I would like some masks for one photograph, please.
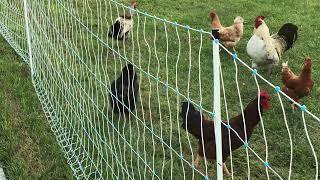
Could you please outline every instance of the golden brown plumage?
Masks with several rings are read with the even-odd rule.
[[[306,58],[304,61],[304,66],[300,75],[299,76],[294,74],[290,68],[288,67],[288,63],[283,63],[282,66],[282,81],[284,85],[281,90],[294,100],[298,102],[300,99],[304,97],[309,95],[313,87],[314,83],[311,76],[311,72],[312,62],[311,58]]]
[[[236,17],[232,26],[226,27],[225,27],[222,25],[221,25],[219,17],[214,9],[210,14],[211,21],[211,25],[212,29],[217,29],[219,30],[220,40],[222,44],[228,48],[235,48],[236,45],[240,40],[243,35],[243,18],[239,16]]]

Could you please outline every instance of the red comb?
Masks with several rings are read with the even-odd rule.
[[[264,16],[257,16],[254,21],[254,24],[255,28],[258,28],[262,23],[261,19],[262,20],[266,19],[265,18]]]
[[[306,57],[304,61],[304,65],[311,65],[312,63],[312,59],[310,57]]]
[[[260,104],[261,105],[263,109],[268,110],[270,109],[270,105],[271,107],[269,100],[270,102],[270,96],[268,92],[269,91],[263,90],[261,90],[260,93],[260,97],[261,101]]]
[[[216,10],[215,9],[210,12],[210,16],[212,19],[215,18],[216,14]]]
[[[254,21],[256,23],[260,21],[260,20],[264,20],[266,18],[263,16],[257,16]]]
[[[265,16],[258,16],[257,15],[256,20],[260,19],[264,20],[265,18]]]
[[[260,96],[264,97],[268,99],[270,99],[270,96],[267,90],[261,90],[260,92]]]
[[[132,0],[131,5],[133,9],[136,9],[136,0]]]

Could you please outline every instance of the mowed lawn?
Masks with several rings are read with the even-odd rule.
[[[276,32],[284,23],[291,22],[299,26],[298,39],[294,47],[283,55],[279,67],[273,69],[273,73],[258,70],[261,75],[274,84],[281,86],[281,62],[289,61],[290,68],[297,74],[301,73],[304,58],[310,56],[313,60],[313,67],[312,76],[315,81],[315,86],[310,96],[302,99],[301,103],[306,105],[311,112],[318,116],[320,115],[319,97],[320,53],[318,49],[320,37],[320,27],[317,23],[317,18],[320,14],[317,10],[320,6],[317,0],[303,2],[294,1],[249,1],[245,0],[235,1],[230,0],[224,1],[185,1],[181,0],[175,1],[163,0],[154,2],[144,1],[138,1],[136,6],[144,12],[199,29],[210,31],[209,11],[214,8],[219,15],[221,23],[226,26],[231,25],[235,17],[239,15],[244,18],[244,36],[237,47],[238,56],[250,66],[251,62],[246,52],[246,44],[253,33],[253,22],[255,17],[259,15],[266,15],[266,22],[272,34]],[[174,88],[176,83],[180,93],[188,96],[197,103],[202,103],[202,107],[210,111],[212,107],[212,52],[209,39],[206,35],[200,36],[197,32],[190,31],[191,40],[188,39],[188,32],[183,28],[178,27],[178,34],[175,30],[175,27],[139,14],[135,26],[134,41],[140,41],[141,49],[141,66],[143,70],[150,70],[151,74],[158,75],[162,81],[166,82]],[[270,111],[264,113],[263,117],[268,145],[268,160],[270,164],[284,179],[289,175],[290,151],[290,143],[279,99],[272,88],[262,81],[258,80],[261,88],[269,90],[272,98]],[[170,123],[173,123],[173,147],[178,151],[178,135],[177,131],[179,118],[168,116],[170,109],[173,115],[180,110],[174,106],[186,99],[180,97],[175,99],[176,95],[174,91],[170,90],[167,100],[161,83],[159,93],[150,90],[157,87],[152,79],[153,86],[147,83],[148,79],[144,73],[140,73],[143,93],[141,101],[148,102],[148,95],[153,97],[151,102],[152,118],[156,131],[162,127],[158,124],[163,123],[164,139],[168,142],[170,138]],[[315,161],[309,144],[307,140],[302,117],[300,111],[292,112],[286,99],[282,98],[285,107],[286,117],[292,137],[293,149],[292,179],[315,179]],[[236,85],[236,69],[230,55],[221,50],[222,68],[230,117],[238,115],[241,110]],[[249,70],[238,63],[238,80],[244,106],[256,96],[257,87]],[[245,177],[247,173],[245,150],[240,148],[233,155],[234,174],[236,179]],[[306,114],[307,130],[316,152],[320,154],[320,141],[318,140],[320,123]],[[261,158],[265,158],[265,144],[260,123],[250,140],[251,145]],[[262,179],[266,178],[263,163],[250,153],[251,178]],[[120,44],[108,42],[115,48],[119,48],[120,55],[126,54],[131,61],[130,51],[134,48],[136,55],[132,58],[134,63],[140,66],[138,61],[137,44],[132,45],[130,40],[125,47]],[[186,175],[190,177],[191,173],[188,167],[185,173],[179,170],[178,157],[174,162],[173,172],[176,178]],[[186,134],[182,133],[182,151],[188,160],[191,160]],[[215,164],[211,163],[209,167],[209,177],[215,177]],[[191,138],[193,152],[196,152],[197,145],[195,139]],[[148,62],[148,45],[151,46],[151,62]],[[166,55],[166,36],[168,36],[168,59]],[[169,173],[170,166],[166,162],[165,167],[165,173]],[[269,173],[272,180],[277,178],[273,173]],[[154,96],[160,93],[160,103]],[[166,108],[170,98],[171,109]],[[226,115],[223,108],[222,117],[226,120]],[[161,156],[161,150],[156,150],[156,154]],[[155,162],[161,165],[161,157]],[[188,70],[190,70],[191,77],[188,81]],[[142,41],[145,30],[146,40]],[[230,167],[229,158],[226,165]],[[200,171],[205,172],[204,165]],[[115,7],[112,13],[117,14]],[[177,63],[177,55],[181,56]],[[119,7],[120,14],[124,11]],[[139,109],[137,114],[143,113]],[[191,85],[189,91],[187,85]],[[179,38],[181,43],[177,43]],[[106,63],[114,64],[110,61]],[[161,106],[162,110],[157,110]],[[142,27],[146,24],[146,28]],[[122,64],[126,61],[122,60]]]
[[[61,150],[57,143],[35,93],[31,80],[29,66],[21,61],[22,60],[7,43],[1,36],[0,41],[0,128],[0,163],[3,168],[8,179],[72,179],[71,171]]]
[[[202,106],[208,110],[212,110],[212,51],[209,37],[195,32],[190,33],[190,48],[187,30],[178,27],[180,43],[174,26],[168,24],[168,53],[166,53],[166,37],[163,22],[153,20],[140,15],[135,17],[134,39],[130,39],[124,49],[123,44],[112,41],[106,37],[106,30],[112,20],[116,18],[116,7],[112,4],[113,12],[109,13],[110,7],[102,5],[102,12],[97,10],[97,4],[92,1],[71,6],[80,14],[80,20],[112,48],[120,54],[125,55],[137,65],[154,76],[158,76],[162,82],[167,82],[172,87],[176,86],[183,95],[190,94],[190,98],[198,104],[202,99]],[[237,48],[238,56],[250,65],[250,60],[246,53],[246,44],[252,34],[254,17],[258,15],[264,15],[271,32],[275,33],[284,23],[291,22],[299,26],[298,39],[293,49],[284,54],[282,61],[287,61],[294,72],[300,73],[305,56],[311,56],[314,61],[312,74],[316,83],[311,95],[301,101],[316,115],[320,115],[319,100],[320,75],[319,68],[320,25],[318,24],[319,10],[320,6],[318,0],[310,0],[305,2],[288,0],[281,2],[276,0],[264,1],[233,0],[218,1],[204,0],[200,2],[188,0],[171,1],[167,0],[156,1],[138,0],[137,5],[138,9],[163,18],[196,28],[210,31],[210,23],[208,15],[211,9],[216,9],[223,25],[230,25],[238,14],[245,19],[244,36]],[[6,126],[2,127],[6,133],[0,154],[0,160],[5,166],[9,176],[15,177],[66,178],[70,178],[70,172],[56,143],[40,107],[32,86],[28,67],[20,61],[7,44],[1,47],[9,55],[1,55],[1,71],[8,75],[1,76],[4,86],[1,90],[1,97],[6,104],[2,102],[0,111],[3,111]],[[113,124],[134,147],[137,139],[137,151],[146,159],[149,166],[155,166],[155,172],[159,175],[163,171],[165,179],[173,172],[173,179],[180,179],[184,175],[191,177],[191,168],[184,163],[185,171],[183,172],[179,157],[175,155],[170,159],[171,151],[161,144],[159,140],[145,130],[145,126],[153,128],[155,134],[162,137],[167,144],[172,141],[171,147],[178,152],[181,150],[187,160],[191,163],[191,154],[185,132],[178,132],[180,118],[178,116],[181,101],[186,101],[181,96],[177,97],[175,92],[158,83],[143,72],[139,72],[141,87],[141,99],[136,111],[138,116],[144,124],[131,118],[128,124],[124,118],[110,115],[111,120],[104,119]],[[96,74],[103,79],[108,74],[109,81],[113,80],[125,63],[123,59],[114,54],[87,32],[73,17],[65,16],[69,21],[63,21],[59,19],[61,13],[65,13],[58,4],[52,8],[52,24],[56,25],[62,23],[66,27],[59,30],[76,31],[69,38],[78,40],[74,48],[78,48],[86,64],[94,71],[98,65],[103,69]],[[287,178],[290,155],[290,144],[278,97],[270,87],[259,80],[261,88],[268,89],[272,97],[271,110],[263,115],[268,143],[270,165],[283,177]],[[300,111],[292,112],[286,99],[282,98],[294,146],[292,178],[297,179],[314,179],[315,165],[311,149],[307,140]],[[239,101],[235,81],[235,67],[230,56],[221,50],[222,67],[230,118],[240,113]],[[144,173],[144,165],[138,159],[113,130],[112,131],[114,139],[105,142],[117,142],[118,146],[104,152],[106,157],[111,156],[110,150],[120,154],[126,152],[127,156],[123,158],[128,164],[133,176],[137,177]],[[249,70],[239,65],[239,84],[244,106],[256,96],[257,88]],[[234,152],[233,162],[235,179],[243,179],[247,174],[245,149],[241,149]],[[319,123],[306,114],[308,132],[320,159]],[[69,61],[65,59],[51,59],[47,61],[60,69],[59,63],[75,63],[77,67],[75,75],[85,84],[94,78],[90,75],[82,76],[81,72],[88,72],[79,61]],[[250,141],[251,147],[264,159],[265,146],[260,123]],[[62,43],[56,48],[63,52],[74,53],[61,41],[56,42],[43,36],[41,30],[35,29],[39,42],[43,42],[43,47],[49,47],[48,52],[54,54],[55,50],[50,43]],[[253,179],[266,179],[263,164],[250,152],[251,175]],[[281,66],[273,70],[271,75],[264,71],[260,73],[274,84],[281,85]],[[23,149],[33,148],[26,155],[21,153],[11,154],[21,144],[26,144]],[[54,30],[58,27],[49,27],[49,37],[63,37]],[[215,177],[215,163],[210,163],[209,168],[209,177]],[[196,152],[196,140],[190,136],[193,152]],[[70,89],[79,90],[79,84],[74,83]],[[198,54],[202,38],[203,44],[200,55],[200,64]],[[115,167],[116,162],[111,163],[118,173],[123,169]],[[177,63],[178,49],[180,44],[180,61]],[[190,83],[187,76],[189,68],[191,72]],[[141,45],[141,54],[138,53],[137,45]],[[81,11],[89,6],[91,11]],[[20,123],[15,126],[15,116]],[[206,167],[202,166],[199,171],[204,172]],[[149,179],[152,174],[148,171],[146,175]],[[193,49],[190,56],[188,48]],[[271,173],[271,179],[277,178]],[[27,140],[20,138],[19,133]],[[230,167],[229,158],[226,164]],[[188,82],[191,86],[188,92]],[[226,118],[224,111],[222,117]],[[146,151],[142,150],[145,145]]]

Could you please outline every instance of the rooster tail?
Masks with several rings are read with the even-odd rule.
[[[190,133],[197,138],[201,137],[200,136],[199,134],[200,132],[200,126],[201,116],[200,112],[197,111],[191,103],[187,102],[183,102],[182,105],[182,109],[180,115],[182,118],[182,125],[181,125],[183,129]]]
[[[187,102],[183,102],[182,105],[182,109],[180,115],[182,118],[182,128],[186,130],[186,120],[189,121],[190,121],[191,118],[189,117],[193,115],[191,114],[194,114],[195,110],[194,106],[191,103]],[[188,122],[187,124],[189,124]]]
[[[293,45],[296,41],[298,36],[298,27],[295,25],[291,23],[285,23],[280,29],[277,34],[285,40],[286,44],[286,46],[285,51],[293,47]]]

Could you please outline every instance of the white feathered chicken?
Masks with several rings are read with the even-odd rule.
[[[297,35],[298,27],[291,23],[287,23],[282,26],[278,32],[278,33],[271,36],[269,30],[269,29],[264,20],[266,18],[263,16],[259,16],[255,18],[254,31],[254,35],[250,39],[247,45],[247,51],[248,55],[252,58],[252,68],[265,67],[269,69],[269,72],[271,72],[271,68],[278,65],[282,55],[284,52],[291,48],[297,39]]]

